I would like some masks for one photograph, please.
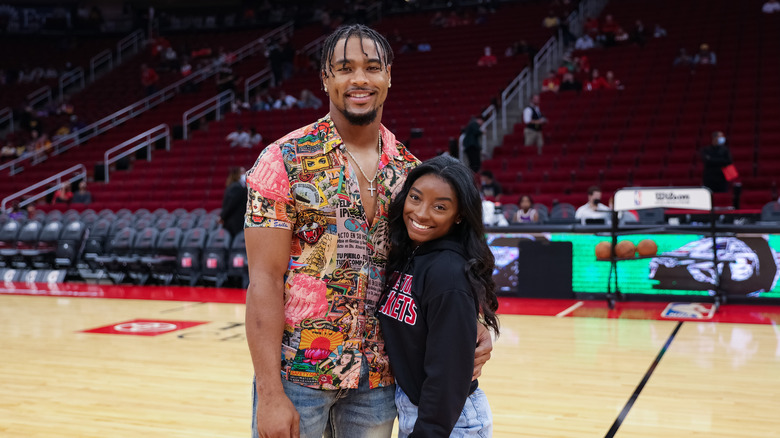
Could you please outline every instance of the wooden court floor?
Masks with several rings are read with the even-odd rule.
[[[0,295],[0,437],[249,437],[251,405],[251,367],[243,329],[244,308],[242,304]],[[668,342],[667,349],[614,434],[619,437],[780,437],[780,331],[775,324],[747,324],[571,317],[502,315],[503,332],[480,381],[492,404],[496,437],[605,437]],[[150,337],[137,335],[184,320],[199,324]],[[119,333],[83,333],[102,326]]]

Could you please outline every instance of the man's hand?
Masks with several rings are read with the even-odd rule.
[[[472,381],[481,376],[481,371],[484,364],[490,359],[493,346],[491,335],[489,330],[482,324],[478,322],[477,327],[477,344],[475,352],[474,368]]]
[[[283,392],[279,396],[270,397],[264,396],[258,393],[258,403],[256,415],[258,436],[252,438],[299,438],[299,424],[300,418],[299,414],[290,400]]]

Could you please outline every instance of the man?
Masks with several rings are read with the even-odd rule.
[[[240,147],[251,148],[251,138],[249,133],[244,129],[242,125],[237,125],[237,129],[226,136],[226,141],[230,142],[230,147]]]
[[[729,183],[724,174],[723,168],[733,164],[731,153],[726,143],[726,138],[722,132],[717,131],[712,133],[712,144],[704,148],[701,153],[703,164],[703,185],[709,188],[712,192],[719,193],[727,192],[729,187]]]
[[[247,194],[246,181],[246,169],[243,167],[234,167],[230,169],[223,198],[222,208],[220,212],[220,222],[225,230],[227,230],[233,238],[242,231],[245,218]]]
[[[380,122],[391,79],[392,50],[384,37],[361,24],[338,28],[323,44],[321,76],[324,91],[329,95],[329,114],[317,122],[294,131],[266,148],[247,175],[248,199],[245,232],[251,282],[247,291],[246,332],[256,376],[254,400],[253,437],[355,437],[390,437],[395,414],[394,385],[375,312],[383,284],[388,245],[388,207],[393,193],[400,189],[406,175],[419,162]],[[480,348],[476,350],[475,376],[479,375],[492,347],[484,330]]]
[[[480,172],[480,188],[482,196],[488,198],[496,198],[500,196],[502,192],[501,185],[495,180],[493,172],[489,170],[484,170]]]
[[[472,118],[464,130],[463,145],[463,149],[468,161],[468,165],[475,173],[479,171],[481,167],[482,150],[481,137],[483,133],[482,130],[482,124],[485,122],[481,116],[473,117]]]
[[[543,117],[539,107],[540,99],[538,94],[533,95],[529,104],[523,111],[523,120],[525,124],[524,133],[524,142],[525,146],[537,145],[538,154],[541,155],[544,142],[542,131],[543,125],[547,123],[547,119]]]
[[[600,188],[596,186],[591,186],[588,190],[588,202],[577,209],[575,213],[575,219],[580,220],[582,224],[585,224],[587,219],[603,219],[605,222],[609,220],[611,211],[609,207],[601,203],[601,198],[602,194]]]

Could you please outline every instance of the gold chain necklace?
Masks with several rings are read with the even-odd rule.
[[[369,179],[356,159],[344,144],[344,148],[349,156],[350,156],[364,178],[369,182],[369,186],[368,190],[370,193],[371,197],[375,197],[375,193],[377,189],[374,187],[374,183],[378,175],[378,164],[373,178]],[[381,160],[381,154],[382,144],[381,131],[380,133],[378,143],[378,148],[379,156],[378,160]]]

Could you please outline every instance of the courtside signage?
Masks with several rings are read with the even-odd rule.
[[[699,210],[711,210],[712,206],[712,195],[708,188],[700,187],[686,188],[668,187],[663,187],[659,188],[626,188],[618,190],[614,196],[614,210],[620,211],[656,208],[673,208]]]

